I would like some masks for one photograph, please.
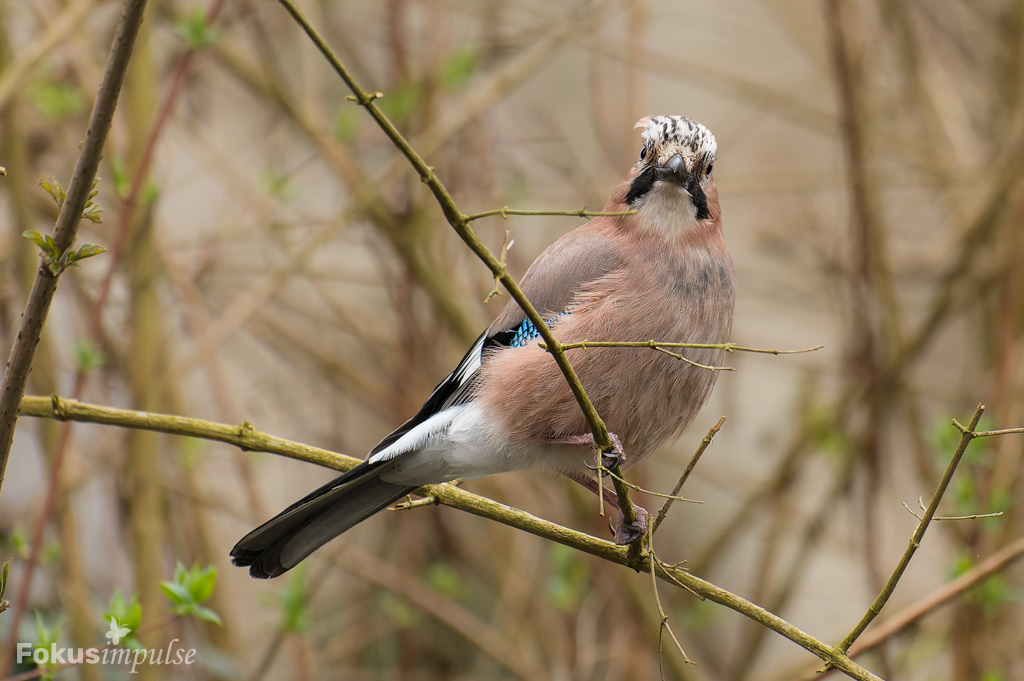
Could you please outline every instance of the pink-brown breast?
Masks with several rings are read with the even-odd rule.
[[[631,218],[609,221],[620,253],[621,266],[590,283],[574,298],[570,313],[559,317],[552,330],[561,343],[589,341],[647,341],[723,343],[730,339],[734,302],[735,275],[720,227],[707,225],[673,236],[643,232]],[[719,372],[701,368],[650,348],[585,348],[566,352],[584,388],[610,430],[619,436],[629,463],[637,463],[661,444],[680,435],[708,399]],[[535,343],[493,351],[480,368],[477,401],[498,422],[494,425],[508,434],[513,443],[538,442],[591,432],[581,411],[552,357]],[[671,350],[709,367],[723,364],[724,351],[708,349]]]

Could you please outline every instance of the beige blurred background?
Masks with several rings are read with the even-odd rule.
[[[785,356],[733,354],[712,399],[686,435],[629,477],[667,493],[707,429],[723,414],[729,418],[682,493],[704,503],[677,505],[656,538],[659,555],[768,608],[825,642],[837,643],[861,617],[901,555],[918,521],[902,505],[929,499],[958,437],[949,419],[967,421],[980,400],[989,406],[983,427],[1023,427],[1021,333],[1024,306],[1024,3],[1019,0],[621,2],[339,1],[301,4],[365,87],[385,93],[380,105],[435,168],[464,212],[499,208],[598,211],[641,147],[632,123],[645,114],[683,114],[706,124],[718,138],[717,178],[728,239],[740,282],[733,340],[750,347],[792,349],[824,344],[816,354]],[[448,226],[427,190],[278,4],[152,2],[101,166],[102,225],[84,224],[80,239],[112,249],[63,277],[31,379],[30,394],[79,394],[83,401],[235,423],[359,457],[414,411],[505,301],[482,302],[494,282]],[[138,595],[150,622],[168,608],[157,587],[178,562],[216,565],[219,580],[211,603],[224,627],[181,621],[150,634],[155,645],[178,636],[200,653],[193,667],[144,670],[151,679],[658,679],[658,612],[647,577],[454,510],[435,508],[380,514],[332,543],[293,574],[268,583],[230,566],[226,553],[240,535],[332,475],[314,466],[216,444],[78,424],[67,443],[57,504],[18,640],[33,640],[35,609],[49,622],[64,616],[62,640],[85,647],[103,643],[103,611],[115,588]],[[109,0],[0,0],[0,223],[0,341],[9,349],[38,257],[22,230],[49,231],[56,211],[37,178],[70,178],[120,6]],[[858,660],[886,679],[1024,680],[1023,571],[1011,565]],[[1020,438],[975,441],[940,510],[947,516],[1005,511],[1001,518],[935,523],[880,619],[884,621],[1024,535]],[[664,646],[665,678],[739,681],[813,678],[814,656],[729,610],[663,586],[660,599],[695,666]],[[61,426],[23,417],[0,499],[0,534],[15,588],[40,514]],[[594,499],[567,482],[527,472],[469,483],[467,488],[571,527],[608,536]],[[514,217],[473,223],[493,251],[513,237],[509,265],[517,277],[546,245],[582,221],[572,217]],[[85,666],[59,678],[122,678],[121,671]],[[125,198],[136,174],[142,179],[130,220]],[[84,372],[82,354],[104,359]]]

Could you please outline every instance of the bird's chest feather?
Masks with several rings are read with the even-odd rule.
[[[732,266],[726,251],[691,250],[680,255],[664,249],[651,248],[626,267],[607,276],[585,295],[576,310],[560,319],[554,330],[562,342],[599,341],[651,341],[710,344],[728,342],[731,331],[734,292]],[[569,358],[600,414],[634,454],[641,458],[659,444],[679,433],[692,419],[710,393],[718,372],[697,365],[720,366],[724,354],[721,350],[665,348],[683,359],[649,348],[590,348],[570,351]],[[579,410],[566,392],[565,412],[577,420]]]

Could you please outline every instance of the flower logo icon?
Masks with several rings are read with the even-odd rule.
[[[127,627],[122,627],[115,617],[110,617],[110,630],[105,635],[106,638],[110,639],[113,645],[118,645],[121,639],[130,633],[131,629]]]

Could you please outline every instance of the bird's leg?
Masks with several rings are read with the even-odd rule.
[[[615,491],[598,484],[596,480],[582,473],[571,473],[566,476],[597,495],[601,494],[606,502],[620,511],[614,528],[609,521],[609,527],[613,533],[616,545],[627,545],[636,541],[645,535],[647,531],[649,514],[647,510],[641,506],[634,504],[636,519],[633,523],[626,523],[619,508],[617,495]]]
[[[606,469],[611,471],[625,464],[626,458],[620,439],[613,433],[609,433],[613,446],[612,452],[601,452],[601,466]],[[596,449],[597,447],[592,433],[562,437],[552,440],[553,443],[587,446]]]
[[[638,505],[634,504],[636,519],[633,523],[625,523],[616,492],[601,485],[593,478],[582,473],[569,473],[568,477],[596,494],[601,494],[606,502],[620,510],[613,532],[615,544],[628,545],[643,537],[648,528],[649,511]],[[612,451],[601,455],[601,467],[609,470],[613,470],[624,464],[626,459],[620,440],[615,434],[609,433],[614,447]],[[563,437],[553,441],[561,444],[569,444],[596,447],[592,434]]]
[[[605,502],[618,509],[618,498],[615,491],[599,484],[598,481],[591,477],[582,473],[565,474],[570,479],[576,482],[593,493],[602,495]]]

